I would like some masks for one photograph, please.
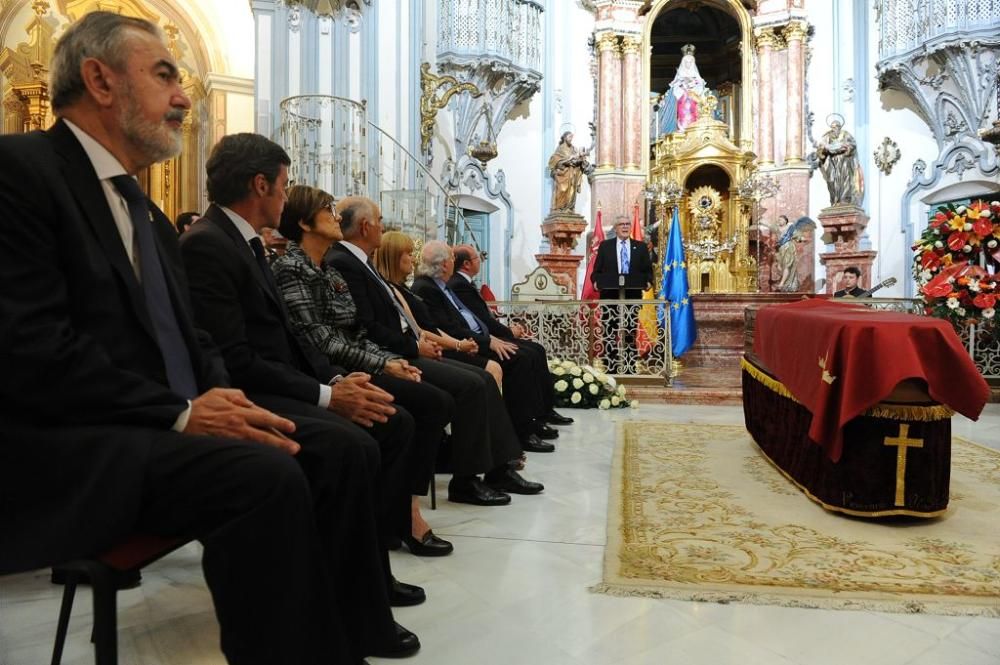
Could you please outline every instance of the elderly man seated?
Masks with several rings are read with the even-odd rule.
[[[436,327],[459,339],[471,339],[476,342],[479,355],[496,361],[502,366],[504,396],[511,419],[522,437],[554,438],[558,433],[543,423],[549,412],[551,401],[547,394],[552,392],[551,378],[543,356],[521,348],[515,343],[491,334],[487,323],[469,309],[447,284],[454,271],[454,258],[451,248],[442,241],[431,241],[424,245],[412,291],[423,300],[434,319]]]
[[[496,318],[477,288],[472,283],[481,270],[481,259],[479,253],[470,245],[460,245],[454,248],[454,274],[448,281],[448,286],[467,308],[477,317],[487,325],[490,334],[515,345],[524,352],[537,354],[541,362],[548,367],[548,360],[545,348],[541,344],[525,338],[526,331],[520,324],[514,323],[509,327]],[[554,409],[554,390],[542,391],[545,410],[544,421],[558,425],[567,425],[572,423],[574,419],[560,415]]]

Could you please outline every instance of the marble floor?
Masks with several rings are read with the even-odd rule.
[[[419,634],[424,648],[407,663],[445,665],[728,665],[1000,665],[1000,619],[831,611],[615,597],[588,593],[587,588],[600,580],[611,450],[616,422],[628,419],[655,419],[707,423],[742,423],[741,407],[661,405],[642,405],[638,410],[570,411],[578,423],[563,430],[555,455],[531,455],[526,476],[545,482],[548,490],[538,497],[517,497],[508,507],[480,508],[441,501],[437,511],[424,510],[436,533],[454,542],[455,554],[441,559],[422,559],[403,553],[392,554],[397,577],[424,586],[430,600],[421,606],[396,610],[397,620]],[[145,570],[142,588],[119,593],[121,665],[216,665],[224,662],[217,650],[217,628],[201,575],[197,545],[191,545]],[[48,662],[61,589],[49,584],[45,571],[0,579],[0,665],[32,665]],[[84,590],[77,599],[64,664],[87,665],[93,662],[89,642],[89,594]],[[977,424],[956,416],[954,432],[1000,450],[1000,405],[990,405]],[[438,477],[439,497],[446,497],[446,477]],[[372,665],[390,662],[372,658]]]

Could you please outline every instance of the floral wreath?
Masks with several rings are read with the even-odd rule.
[[[926,314],[949,320],[958,328],[973,324],[995,325],[996,304],[1000,296],[1000,201],[986,202],[979,200],[965,205],[956,206],[950,203],[939,207],[919,239],[913,246],[915,254],[912,271],[924,303]]]

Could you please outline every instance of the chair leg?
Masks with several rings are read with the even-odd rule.
[[[431,509],[436,511],[436,476],[432,474],[432,476],[429,487],[430,491]]]
[[[117,616],[116,598],[117,592],[112,571],[101,564],[97,564],[93,568],[91,575],[94,608],[93,615],[94,627],[93,638],[95,649],[95,665],[117,665]]]
[[[51,665],[60,665],[63,650],[68,629],[68,625],[74,600],[78,577],[76,573],[66,572],[64,579],[64,591],[57,625],[57,629],[53,651]]]

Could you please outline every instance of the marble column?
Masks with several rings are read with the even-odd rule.
[[[804,98],[804,44],[807,34],[807,25],[800,21],[792,21],[784,29],[783,34],[787,44],[787,95],[785,164],[797,164],[802,162],[803,152]]]
[[[619,142],[618,136],[614,131],[616,116],[620,116],[617,100],[620,100],[621,83],[620,78],[620,63],[617,57],[617,37],[611,33],[606,33],[598,39],[597,46],[599,55],[598,70],[598,87],[599,93],[597,151],[597,169],[612,169],[616,166],[615,149]]]
[[[640,41],[631,35],[622,37],[622,75],[624,91],[622,147],[623,145],[622,166],[629,171],[636,171],[641,167],[641,109],[640,104],[644,97],[641,92],[641,74]]]
[[[758,154],[761,166],[769,166],[774,164],[773,102],[772,67],[772,55],[778,43],[777,38],[771,29],[764,29],[756,32],[756,42],[758,50],[758,91],[759,95],[758,106],[759,119]]]
[[[613,138],[611,148],[612,163],[617,170],[622,169],[624,152],[623,139],[623,111],[624,83],[622,75],[623,71],[622,65],[623,57],[620,40],[611,54],[613,60],[612,71],[615,72],[613,79],[615,84],[610,87],[608,103],[606,107],[612,126],[612,134]]]

